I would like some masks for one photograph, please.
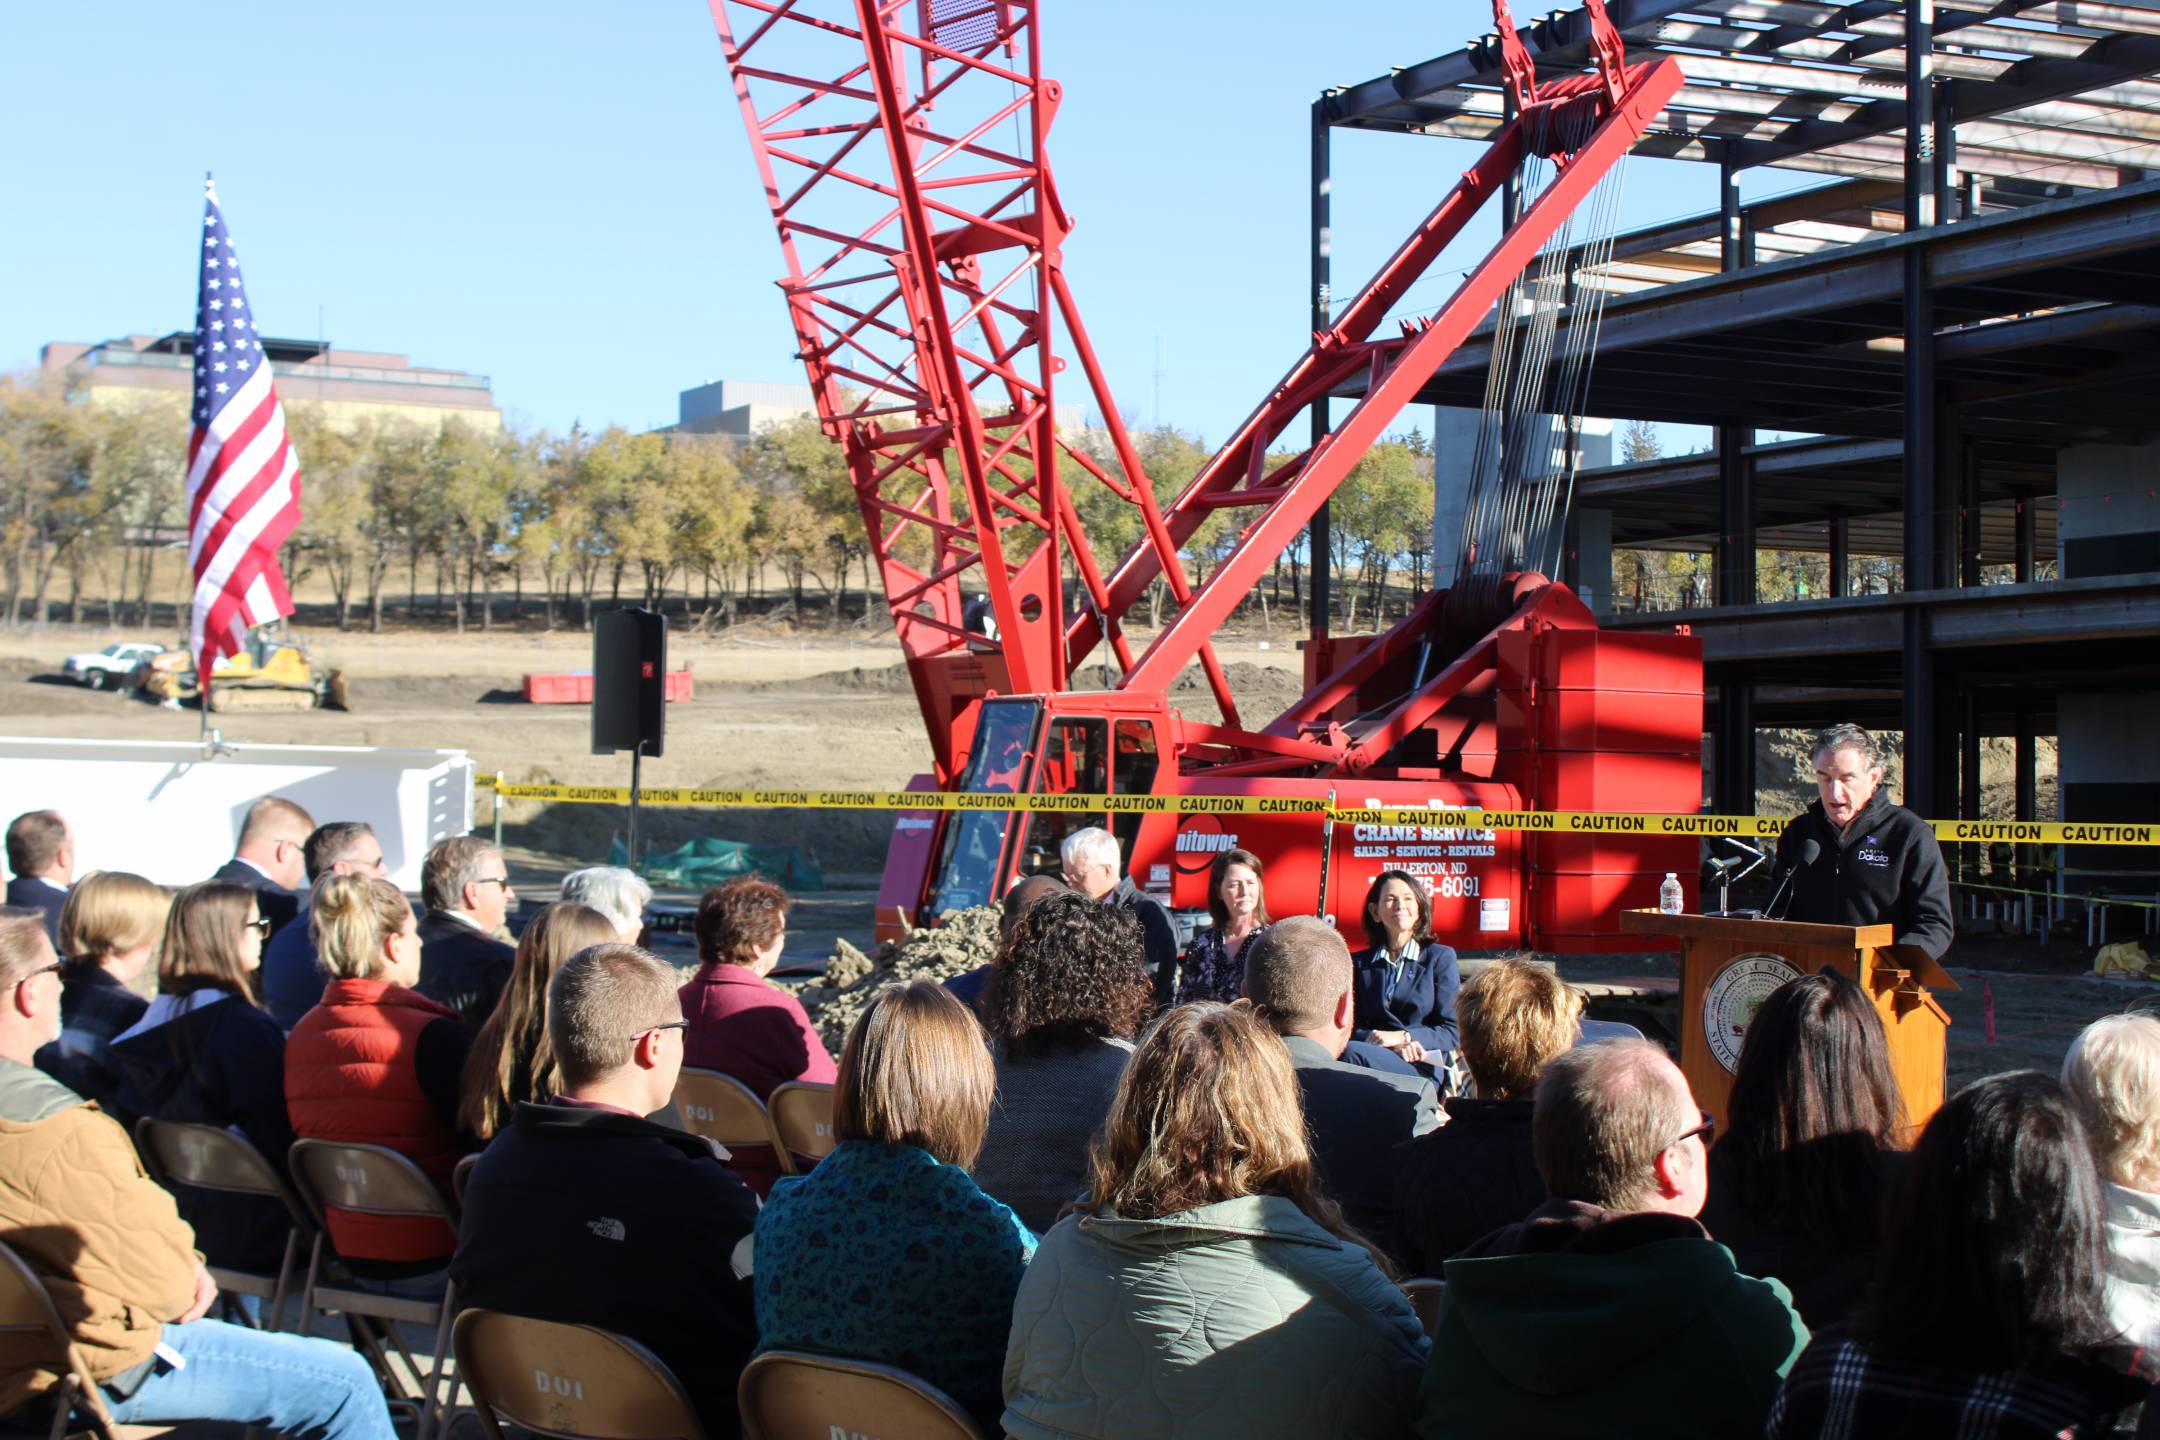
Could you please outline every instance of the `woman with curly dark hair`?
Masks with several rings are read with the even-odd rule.
[[[1103,1120],[1132,1051],[1131,1040],[1153,1011],[1153,994],[1139,925],[1126,910],[1091,903],[1078,893],[1051,894],[1029,907],[1009,932],[992,970],[982,1009],[996,1064],[997,1094],[975,1175],[982,1188],[1014,1210],[1035,1231],[1047,1229],[1063,1206],[1084,1192],[1087,1146]]]

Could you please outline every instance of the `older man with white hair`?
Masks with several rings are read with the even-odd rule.
[[[653,895],[652,887],[630,869],[612,866],[595,866],[574,871],[564,877],[559,898],[565,902],[581,904],[598,912],[616,928],[620,944],[638,944],[645,925],[645,910]]]
[[[1178,951],[1175,926],[1163,905],[1133,884],[1129,876],[1121,879],[1122,855],[1115,837],[1100,827],[1084,827],[1068,835],[1061,846],[1060,857],[1064,882],[1093,901],[1117,905],[1132,913],[1141,928],[1148,967],[1153,975],[1157,1005],[1168,1005],[1175,988]]]

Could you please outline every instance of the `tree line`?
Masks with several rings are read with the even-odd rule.
[[[573,427],[567,433],[367,418],[337,425],[306,398],[286,401],[287,424],[302,467],[302,520],[280,555],[290,586],[325,585],[337,628],[379,631],[394,614],[401,581],[406,619],[428,600],[459,631],[489,628],[538,604],[545,625],[589,625],[595,607],[632,600],[706,625],[732,623],[745,608],[791,607],[796,622],[883,621],[872,557],[840,449],[810,417],[745,438]],[[56,619],[152,626],[159,606],[185,607],[185,582],[158,554],[185,551],[184,472],[188,418],[176,405],[87,405],[65,375],[0,376],[0,613],[8,623]],[[1432,454],[1417,432],[1377,444],[1333,497],[1332,556],[1342,629],[1379,623],[1431,582]],[[1106,571],[1142,534],[1138,510],[1068,462],[1064,477],[1094,552]],[[1209,453],[1199,437],[1167,426],[1133,438],[1162,504],[1187,484]],[[1198,581],[1227,555],[1250,512],[1217,511],[1185,547],[1187,571]],[[1306,583],[1298,544],[1245,602],[1267,619],[1283,604],[1299,609]],[[1085,431],[1074,442],[1110,475],[1123,476],[1105,432]],[[1160,582],[1147,601],[1152,624],[1172,602]]]

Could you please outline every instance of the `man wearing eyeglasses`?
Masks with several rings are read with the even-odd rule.
[[[470,1033],[476,1034],[494,1009],[511,972],[515,948],[497,938],[516,903],[501,851],[476,836],[460,836],[440,841],[427,856],[422,867],[422,895],[426,910],[417,927],[422,949],[419,993],[457,1012]]]
[[[548,1029],[561,1089],[548,1103],[523,1103],[482,1155],[467,1185],[460,1245],[450,1267],[465,1304],[622,1333],[650,1347],[683,1383],[711,1435],[736,1433],[736,1380],[756,1340],[748,1251],[758,1203],[713,1142],[644,1118],[668,1105],[683,1063],[683,1019],[674,969],[637,946],[609,943],[567,959],[548,988]]]
[[[298,804],[273,794],[256,800],[247,811],[233,858],[208,878],[257,890],[259,915],[272,922],[273,935],[290,924],[300,911],[299,889],[307,880],[303,847],[316,825],[309,813]]]
[[[143,1174],[132,1143],[118,1123],[30,1063],[36,1050],[59,1034],[60,965],[36,911],[0,908],[0,1236],[49,1290],[83,1364],[123,1426],[223,1420],[258,1425],[277,1434],[319,1436],[327,1440],[394,1440],[385,1401],[367,1363],[350,1348],[329,1341],[260,1331],[205,1318],[219,1292],[195,1251],[195,1236],[166,1192]],[[0,1347],[0,1426],[45,1431],[53,1421],[44,1401],[58,1386],[48,1345],[15,1339]]]
[[[1712,1120],[1698,1109],[1685,1078],[1660,1047],[1643,1040],[1615,1040],[1576,1048],[1548,1061],[1537,1086],[1532,1126],[1536,1165],[1551,1197],[1520,1222],[1485,1237],[1445,1264],[1446,1295],[1421,1393],[1419,1433],[1425,1440],[1505,1434],[1714,1436],[1761,1433],[1782,1378],[1810,1338],[1782,1283],[1736,1274],[1732,1257],[1695,1219],[1705,1201]]]
[[[370,826],[362,822],[334,821],[315,828],[303,844],[303,860],[309,889],[301,894],[301,910],[293,923],[275,931],[264,948],[259,979],[265,1009],[288,1033],[321,998],[323,983],[308,919],[313,886],[328,875],[357,875],[386,879],[388,869],[382,845]]]

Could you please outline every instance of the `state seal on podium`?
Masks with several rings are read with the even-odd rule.
[[[1803,973],[1779,955],[1763,952],[1736,956],[1705,988],[1702,1005],[1702,1025],[1710,1053],[1727,1072],[1735,1072],[1746,1032],[1767,997],[1781,986],[1800,978]]]

